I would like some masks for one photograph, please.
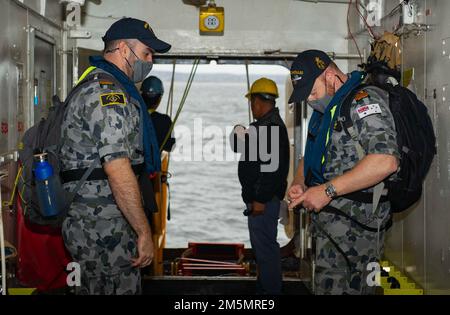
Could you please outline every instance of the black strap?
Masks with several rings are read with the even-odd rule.
[[[333,214],[341,216],[351,221],[365,230],[376,233],[379,231],[387,230],[392,227],[393,221],[391,215],[389,220],[383,228],[382,226],[379,230],[374,228],[369,227],[361,223],[355,219],[338,209],[331,206],[327,206],[320,212]],[[312,218],[312,222],[328,239],[336,249],[343,257],[345,259],[350,277],[354,269],[352,265],[348,256],[337,243],[332,237],[331,235],[327,233],[323,227],[321,227],[319,222]]]
[[[171,203],[170,205],[171,196],[170,185],[168,181],[167,180],[166,184],[168,188],[168,202],[167,217],[167,221],[171,221]]]
[[[347,136],[352,137],[348,129],[354,126],[353,124],[350,111],[353,100],[357,94],[365,88],[369,87],[369,84],[361,84],[348,94],[344,100],[341,107],[340,111],[339,120],[338,118],[340,124]],[[344,198],[363,203],[369,204],[373,204],[373,193],[367,193],[362,191],[358,191],[344,196],[342,197]],[[382,196],[379,202],[381,203],[389,201],[388,196]]]
[[[353,266],[350,261],[348,256],[343,250],[332,237],[330,234],[325,231],[325,230],[316,219],[312,218],[311,222],[312,222],[315,227],[320,230],[320,231],[332,244],[345,260],[347,265],[348,271],[348,276],[350,280],[352,274],[354,270]]]
[[[74,202],[83,203],[87,204],[87,203],[91,204],[102,205],[115,205],[117,204],[113,198],[103,197],[88,198],[77,195],[76,195],[73,200]]]
[[[371,86],[367,84],[362,84],[358,86],[348,94],[342,103],[340,110],[339,121],[341,121],[342,126],[347,135],[349,135],[349,133],[347,129],[352,127],[353,125],[350,112],[352,103],[356,95],[365,88],[369,86]]]
[[[369,193],[360,191],[342,196],[341,197],[346,199],[367,204],[372,204],[373,202],[373,193]],[[389,200],[387,196],[382,196],[380,199],[380,203],[388,202]]]
[[[376,233],[379,231],[383,231],[388,230],[393,225],[392,216],[390,218],[388,222],[384,226],[379,229],[370,227],[364,224],[363,224],[341,210],[334,207],[327,205],[322,211],[322,212],[327,213],[334,214],[345,218],[349,220],[358,226],[367,231],[371,232]]]
[[[64,184],[72,182],[78,181],[81,179],[88,169],[79,169],[75,170],[71,170],[67,171],[61,173],[61,177]],[[107,180],[108,178],[103,168],[97,168],[99,169],[94,169],[91,174],[87,179],[86,181]],[[136,165],[132,165],[133,172],[137,175],[138,175],[142,174],[144,167],[144,163]]]

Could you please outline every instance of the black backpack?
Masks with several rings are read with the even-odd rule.
[[[387,198],[391,203],[391,210],[394,214],[408,209],[418,201],[422,195],[423,183],[429,170],[433,160],[437,152],[436,145],[436,139],[432,122],[425,105],[419,100],[415,94],[408,89],[400,85],[384,84],[372,85],[389,93],[389,106],[394,119],[397,133],[397,141],[401,158],[399,172],[396,180],[389,179],[385,181],[385,186],[388,190]],[[365,87],[372,86],[370,85],[362,85],[357,88],[346,99],[341,108],[341,117],[344,117],[343,122],[343,126],[346,131],[353,125],[351,121],[350,110],[352,102],[357,93]]]
[[[86,172],[73,191],[65,191],[64,202],[66,212],[62,213],[57,217],[49,218],[42,216],[39,206],[33,171],[34,159],[34,154],[44,153],[48,153],[48,161],[53,168],[55,176],[60,176],[61,172],[61,165],[59,156],[61,141],[61,128],[65,113],[72,98],[77,90],[86,84],[95,81],[105,80],[105,75],[91,75],[77,85],[70,93],[63,103],[57,95],[52,98],[52,106],[47,117],[26,131],[22,139],[19,150],[19,159],[22,169],[20,178],[18,185],[20,198],[22,202],[23,214],[26,222],[34,225],[60,227],[68,209],[78,191],[89,176],[94,170],[95,166],[100,165],[100,161],[92,163],[92,165]],[[109,75],[106,79],[110,79]]]
[[[48,117],[32,127],[26,131],[22,139],[19,151],[19,160],[21,164],[22,172],[18,186],[23,210],[23,214],[26,222],[39,225],[58,225],[60,220],[56,218],[49,219],[42,216],[40,211],[33,171],[34,161],[34,155],[44,152],[48,154],[48,161],[51,165],[55,174],[60,174],[60,166],[58,152],[61,135],[61,126],[64,114],[66,104],[62,103],[58,97],[54,96],[52,100],[53,105],[49,110]]]

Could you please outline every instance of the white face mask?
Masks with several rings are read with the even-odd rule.
[[[125,57],[126,61],[132,70],[133,71],[132,78],[133,82],[136,83],[142,82],[150,73],[153,67],[153,63],[151,62],[144,61],[140,59],[139,58],[130,47],[129,48],[136,58],[137,59],[133,65],[132,67],[130,63]]]

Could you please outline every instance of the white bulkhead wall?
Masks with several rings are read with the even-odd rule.
[[[58,0],[26,0],[22,1],[12,0],[0,0],[0,51],[0,93],[2,100],[0,107],[0,122],[1,126],[0,135],[0,173],[4,173],[9,176],[2,181],[2,197],[4,201],[10,199],[13,186],[17,171],[17,152],[20,140],[25,130],[32,126],[35,109],[33,103],[33,84],[39,64],[38,59],[36,67],[31,57],[35,51],[32,43],[38,36],[45,41],[50,41],[54,47],[55,54],[53,72],[46,74],[46,78],[54,83],[51,87],[45,84],[40,90],[45,92],[47,102],[41,106],[49,106],[51,97],[55,92],[64,98],[66,87],[71,84],[65,81],[66,74],[71,71],[71,61],[68,65],[64,59],[73,60],[66,54],[73,44],[71,40],[63,41],[63,12]],[[5,228],[5,238],[15,245],[15,212],[6,210],[2,212]]]
[[[2,155],[13,153],[17,149],[19,139],[25,130],[31,126],[33,118],[32,91],[34,76],[34,65],[31,59],[31,38],[37,33],[54,44],[55,49],[54,72],[47,75],[53,79],[55,86],[49,94],[57,93],[64,96],[62,79],[67,71],[63,66],[62,8],[58,1],[28,1],[0,0],[0,27],[3,31],[0,35],[0,55],[1,59],[0,74],[0,92],[4,101],[1,106],[0,119],[4,126],[8,123],[8,132],[0,133],[0,162],[6,159]],[[45,16],[39,15],[42,9]]]
[[[450,67],[450,1],[440,0],[416,0],[414,4],[413,24],[406,26],[406,33],[402,38],[403,71],[413,69],[414,73],[413,81],[410,87],[425,104],[433,121],[437,138],[437,155],[432,165],[424,186],[424,194],[420,202],[409,210],[395,217],[393,228],[389,231],[386,241],[386,258],[399,267],[412,279],[425,289],[425,294],[450,294],[450,213],[449,209],[450,199],[450,130],[448,126],[450,119],[450,80],[448,75]],[[382,20],[381,27],[374,29],[378,34],[385,30],[391,31],[399,22],[401,10],[389,17]],[[385,16],[400,3],[396,0],[383,0]],[[367,44],[370,38],[365,31],[356,37],[361,48],[369,49]],[[352,18],[352,29],[356,35],[361,26],[359,21]],[[356,53],[354,42],[349,42],[349,52]]]
[[[87,0],[84,10],[88,13],[82,19],[82,29],[92,32],[92,38],[87,40],[79,40],[77,46],[97,50],[103,49],[101,38],[109,26],[118,18],[125,16],[134,17],[148,21],[158,37],[172,44],[173,48],[171,53],[198,52],[210,52],[214,53],[229,52],[261,53],[265,51],[280,50],[284,52],[296,52],[311,48],[315,48],[342,53],[346,53],[348,48],[346,37],[346,5],[338,4],[317,4],[291,0],[217,0],[216,4],[225,8],[225,36],[199,36],[199,9],[194,6],[185,4],[180,0],[130,0],[120,1],[103,0],[99,5]]]
[[[59,3],[59,0],[17,0],[22,3],[29,8],[39,14],[46,17],[48,19],[57,24],[60,24],[64,17],[63,12]]]

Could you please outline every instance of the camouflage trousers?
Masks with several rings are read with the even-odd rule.
[[[85,295],[132,295],[141,294],[141,278],[140,269],[131,267],[131,259],[137,256],[136,237],[134,232],[129,224],[123,217],[111,218],[107,219],[99,217],[94,218],[90,217],[73,217],[69,216],[65,221],[63,225],[63,236],[65,244],[75,262],[80,264],[81,270],[81,287],[76,287],[76,294]]]
[[[315,245],[315,268],[314,279],[315,295],[364,295],[375,294],[375,288],[369,279],[374,270],[370,263],[378,263],[383,253],[384,231],[374,232],[365,230],[349,220],[341,216],[329,213],[322,213],[313,216],[312,232]],[[353,218],[366,225],[372,227],[384,226],[389,218],[389,205],[381,205],[376,215],[372,215],[371,209],[366,211],[349,207],[344,207],[345,213],[351,212]]]

